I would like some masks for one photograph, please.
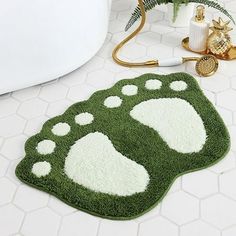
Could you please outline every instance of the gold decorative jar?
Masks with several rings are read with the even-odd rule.
[[[233,29],[227,26],[231,22],[229,21],[225,22],[219,17],[218,21],[214,20],[211,22],[213,22],[213,26],[209,29],[213,31],[209,36],[207,42],[207,46],[208,52],[213,54],[215,55],[222,56],[227,55],[232,46],[230,35],[229,36],[228,32]]]

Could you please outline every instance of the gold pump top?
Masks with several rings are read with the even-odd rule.
[[[197,22],[203,22],[205,17],[205,7],[203,5],[199,5],[196,7],[196,11],[195,20]]]

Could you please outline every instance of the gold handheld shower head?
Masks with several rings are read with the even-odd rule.
[[[218,61],[215,56],[211,55],[205,55],[198,59],[198,60],[196,64],[195,68],[197,72],[200,76],[204,76],[205,77],[213,75],[218,69],[219,64]]]
[[[218,68],[218,62],[215,56],[211,55],[204,55],[201,57],[177,57],[165,59],[157,60],[157,66],[165,67],[172,66],[180,65],[186,62],[191,61],[196,61],[195,69],[198,74],[205,77],[213,75],[217,70]]]
[[[182,64],[189,61],[197,61],[195,67],[196,71],[200,76],[204,76],[204,77],[213,75],[217,70],[218,68],[218,62],[216,58],[212,55],[205,55],[201,57],[180,57],[172,58],[161,60],[153,60],[142,62],[129,62],[119,59],[117,55],[119,51],[126,43],[137,35],[142,29],[145,23],[146,19],[146,14],[143,2],[142,0],[138,0],[139,5],[141,13],[141,20],[140,24],[134,32],[133,32],[118,44],[114,49],[112,53],[113,60],[118,64],[122,66],[129,67],[155,67],[159,66],[163,67],[170,66],[174,66]]]

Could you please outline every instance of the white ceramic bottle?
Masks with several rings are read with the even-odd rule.
[[[189,47],[192,51],[201,52],[206,50],[207,40],[209,33],[209,21],[208,23],[205,19],[205,10],[204,6],[200,5],[196,7],[196,15],[192,18],[190,22],[189,35]]]

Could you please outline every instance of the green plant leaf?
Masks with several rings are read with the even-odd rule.
[[[232,16],[225,8],[215,1],[209,0],[143,0],[144,5],[145,7],[145,11],[148,11],[154,8],[155,6],[163,4],[172,3],[174,4],[174,9],[173,20],[175,20],[177,16],[180,5],[182,3],[188,4],[190,2],[202,4],[220,11],[221,12],[231,19],[234,24],[235,24],[235,22]],[[141,17],[141,12],[139,6],[137,6],[131,16],[125,28],[125,32],[126,31]]]
[[[148,11],[152,9],[157,5],[166,4],[169,2],[173,2],[170,0],[143,0],[144,5],[145,9],[145,11]],[[139,5],[135,8],[135,9],[131,16],[131,17],[128,22],[125,28],[125,32],[126,31],[141,17],[141,13]]]

